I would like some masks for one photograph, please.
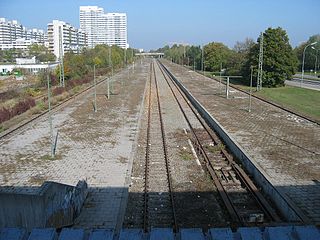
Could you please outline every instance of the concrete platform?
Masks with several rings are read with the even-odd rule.
[[[320,153],[319,149],[320,143],[320,127],[316,124],[255,98],[252,99],[252,111],[248,113],[248,106],[249,102],[248,95],[232,88],[227,99],[225,92],[225,85],[175,64],[170,63],[164,60],[165,65],[203,107],[213,120],[214,124],[225,133],[225,138],[229,143],[233,143],[236,154],[246,167],[250,173],[276,202],[279,201],[279,208],[289,221],[300,221],[294,217],[295,213],[285,207],[284,202],[288,202],[297,209],[307,222],[320,224]],[[268,184],[275,188],[265,188]]]
[[[229,228],[212,228],[205,232],[200,229],[181,229],[176,235],[171,228],[158,228],[152,229],[150,233],[144,233],[142,229],[122,229],[119,235],[114,234],[113,230],[107,229],[91,230],[85,235],[83,229],[64,229],[59,233],[54,229],[50,228],[40,229],[35,229],[28,233],[23,229],[15,228],[8,228],[0,229],[0,240],[83,240],[153,240],[232,240],[320,240],[320,230],[314,226],[286,226],[284,227],[274,227],[258,228],[254,227],[250,228],[239,228],[234,232]]]
[[[83,204],[86,198],[88,190],[86,181],[79,181],[76,186],[72,186],[54,182],[49,182],[45,181],[38,189],[38,191],[32,194],[22,193],[17,193],[15,189],[0,189],[0,227],[6,227],[10,226],[27,228],[25,229],[29,230],[36,228],[51,227],[60,228],[74,224],[74,218],[79,215]]]
[[[80,214],[75,220],[74,226],[80,228],[115,228],[122,223],[122,218],[126,201],[128,184],[131,171],[133,153],[135,149],[135,140],[138,130],[138,121],[140,117],[140,110],[149,69],[149,62],[138,62],[133,71],[132,66],[117,73],[112,78],[110,99],[106,97],[108,83],[104,82],[97,86],[97,113],[93,109],[94,91],[92,90],[76,98],[61,109],[53,112],[53,123],[54,135],[58,134],[56,153],[54,159],[50,159],[50,137],[48,119],[46,115],[42,117],[24,127],[11,137],[1,138],[0,143],[0,191],[9,188],[15,193],[36,194],[38,188],[45,181],[53,181],[70,185],[76,185],[79,179],[86,179],[88,186],[88,194]]]

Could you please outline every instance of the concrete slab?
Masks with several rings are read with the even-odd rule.
[[[0,230],[0,240],[25,240],[27,237],[27,231],[25,229],[19,228],[4,228]]]
[[[151,231],[150,236],[150,240],[174,240],[174,236],[173,229],[169,228],[152,228]]]
[[[174,234],[172,228],[152,228],[150,233],[144,233],[143,229],[121,229],[119,234],[114,234],[114,231],[110,229],[98,229],[92,230],[90,234],[85,233],[85,229],[69,229],[65,228],[58,234],[55,229],[33,229],[28,239],[28,233],[25,229],[13,228],[6,228],[0,229],[0,240],[81,240],[160,240],[320,240],[320,229],[312,225],[308,226],[285,226],[260,228],[254,227],[247,227],[239,228],[235,233],[229,228],[211,228],[205,233],[199,228],[181,229],[178,233]]]
[[[129,239],[132,240],[143,240],[144,238],[144,233],[142,229],[122,229],[120,232],[119,240],[125,240]]]
[[[205,240],[204,233],[203,235],[202,229],[198,228],[193,228],[191,229],[181,229],[180,232],[181,240]]]
[[[210,236],[212,240],[233,240],[233,234],[230,228],[213,228],[209,229],[209,236]]]
[[[244,228],[240,228],[236,231],[238,232],[242,240],[263,240],[263,236],[261,231],[262,230],[256,227],[242,227]]]
[[[294,229],[294,233],[298,236],[300,240],[316,240],[320,239],[320,234],[319,229],[318,229],[314,226],[295,226]]]
[[[46,228],[44,229],[34,229],[32,230],[30,235],[28,239],[29,240],[56,240],[57,238],[57,234],[56,229],[52,228]]]
[[[114,234],[112,229],[97,229],[99,230],[94,230],[90,233],[89,240],[113,240],[113,238]]]
[[[63,228],[61,232],[58,240],[84,240],[85,238],[85,233],[84,229],[75,229]]]
[[[293,240],[293,227],[291,226],[286,226],[282,227],[282,226],[280,227],[266,227],[265,230],[265,239],[268,240],[273,240],[277,239],[286,240]]]

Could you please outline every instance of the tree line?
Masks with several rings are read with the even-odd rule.
[[[260,35],[255,42],[253,39],[247,38],[243,41],[236,42],[235,46],[231,49],[221,42],[211,42],[203,46],[175,44],[170,47],[167,45],[155,51],[164,52],[166,58],[176,63],[190,66],[196,70],[202,70],[211,72],[214,74],[220,74],[234,76],[243,76],[242,81],[247,84],[250,77],[251,67],[253,68],[253,73],[256,80],[260,46]],[[279,28],[268,28],[263,33],[263,87],[274,87],[283,86],[286,79],[291,79],[294,74],[301,71],[303,50],[309,44],[318,40],[318,43],[312,47],[308,47],[305,52],[305,61],[304,68],[306,72],[315,68],[319,69],[320,39],[320,34],[312,36],[305,42],[293,49],[290,44],[288,35],[284,29]]]

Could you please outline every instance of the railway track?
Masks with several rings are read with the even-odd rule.
[[[159,60],[158,64],[165,79],[175,99],[189,126],[191,138],[199,158],[202,159],[202,163],[206,168],[210,175],[232,220],[232,225],[237,226],[244,226],[261,225],[281,222],[281,219],[273,207],[269,203],[242,168],[235,162],[230,154],[226,150],[216,134],[212,131],[190,103],[175,82],[172,75]],[[185,101],[195,116],[201,124],[202,128],[194,128],[186,112],[181,105],[181,101]]]
[[[149,92],[148,101],[147,136],[146,136],[145,161],[144,188],[144,210],[143,227],[146,232],[152,227],[173,227],[176,231],[176,220],[171,177],[167,148],[164,126],[162,116],[158,85],[153,63],[151,63],[150,66]]]

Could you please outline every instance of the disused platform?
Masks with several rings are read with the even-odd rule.
[[[225,93],[226,89],[225,85],[178,65],[163,60],[163,62],[168,69],[184,86],[214,120],[217,126],[227,134],[228,141],[234,142],[241,157],[247,156],[251,163],[243,163],[246,167],[254,169],[251,173],[255,179],[264,178],[260,182],[260,186],[269,184],[274,187],[268,194],[278,195],[273,200],[281,199],[289,203],[297,209],[307,222],[320,224],[320,186],[319,182],[320,176],[320,154],[319,150],[320,142],[320,128],[318,124],[309,121],[272,105],[255,98],[252,99],[252,111],[248,111],[249,100],[248,95],[230,87],[228,100]]]

